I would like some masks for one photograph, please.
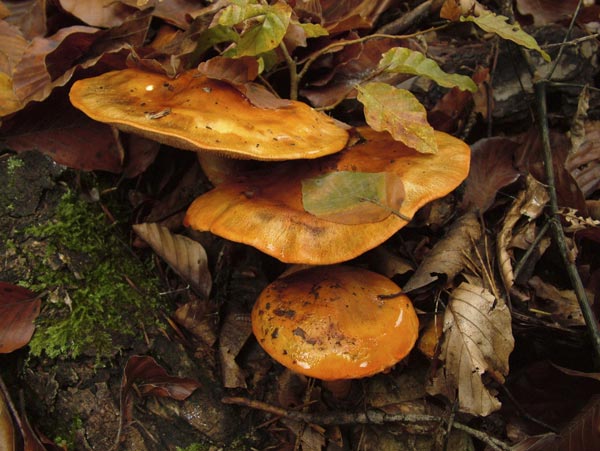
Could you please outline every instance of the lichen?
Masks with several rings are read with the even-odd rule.
[[[110,225],[98,204],[85,202],[72,193],[68,191],[62,198],[55,211],[55,217],[51,222],[28,228],[23,234],[43,243],[43,252],[27,255],[33,270],[24,285],[37,293],[47,293],[46,300],[37,324],[36,331],[30,343],[30,351],[35,357],[44,354],[50,357],[74,358],[83,353],[97,356],[99,360],[110,356],[119,351],[128,337],[141,336],[143,329],[156,323],[160,306],[158,283],[149,269],[131,253],[118,227]]]

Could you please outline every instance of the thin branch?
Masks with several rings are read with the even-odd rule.
[[[377,409],[369,409],[359,412],[334,411],[328,412],[317,412],[313,413],[287,410],[273,405],[242,397],[225,397],[221,401],[226,404],[235,404],[267,412],[280,417],[307,423],[323,425],[381,424],[390,423],[443,423],[448,424],[445,419],[437,416],[424,414],[389,414]],[[481,441],[496,451],[510,451],[510,445],[485,433],[458,422],[454,421],[451,427],[465,432]]]

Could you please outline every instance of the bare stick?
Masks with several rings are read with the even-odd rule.
[[[236,404],[263,411],[288,419],[309,423],[323,425],[377,424],[406,422],[407,423],[448,423],[445,419],[437,416],[424,414],[388,414],[378,409],[369,409],[359,412],[347,412],[343,411],[315,413],[288,410],[259,401],[241,397],[225,397],[221,401],[226,404]],[[510,445],[485,433],[455,421],[451,426],[455,429],[461,430],[483,442],[496,451],[510,451]]]

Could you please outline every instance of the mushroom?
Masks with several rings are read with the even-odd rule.
[[[262,348],[275,360],[295,372],[326,381],[339,381],[366,377],[388,370],[409,354],[418,337],[419,322],[411,301],[394,282],[382,275],[360,268],[341,265],[333,265],[299,270],[279,278],[265,288],[254,305],[251,316],[253,332]]]
[[[348,140],[348,132],[339,122],[301,102],[289,100],[283,108],[261,108],[254,105],[238,90],[226,82],[210,79],[193,70],[187,71],[172,79],[161,74],[142,71],[137,69],[125,69],[105,73],[99,76],[80,80],[74,83],[70,92],[71,103],[95,120],[113,125],[121,130],[137,134],[177,148],[196,151],[214,151],[229,157],[262,160],[285,160],[303,158],[315,158],[337,152],[344,148]]]
[[[396,215],[391,215],[378,222],[359,224],[334,223],[310,214],[304,210],[302,202],[302,180],[335,171],[392,172],[402,180],[406,194],[399,212],[406,217],[412,217],[418,209],[433,200],[444,196],[457,187],[467,176],[470,162],[470,150],[467,144],[445,133],[435,132],[439,151],[435,154],[422,154],[393,139],[387,132],[376,132],[367,127],[357,129],[366,140],[339,153],[316,160],[303,160],[281,163],[262,171],[249,172],[235,180],[223,183],[197,198],[188,209],[184,223],[194,229],[211,232],[226,239],[250,245],[284,262],[324,265],[347,261],[381,244],[407,224],[406,220]]]

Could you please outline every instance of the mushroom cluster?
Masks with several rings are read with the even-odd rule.
[[[356,130],[363,140],[350,146],[348,130],[336,121],[301,102],[290,101],[278,108],[262,108],[253,104],[233,86],[189,71],[175,79],[134,69],[126,69],[79,81],[73,85],[70,95],[72,103],[94,119],[175,147],[200,152],[200,160],[215,183],[214,189],[196,199],[188,210],[183,224],[198,230],[211,232],[226,239],[250,245],[284,262],[319,266],[285,275],[268,286],[257,301],[252,313],[253,330],[260,344],[275,360],[297,372],[325,380],[352,379],[371,375],[389,368],[409,354],[418,336],[418,319],[410,301],[391,280],[369,271],[338,264],[354,258],[384,242],[404,226],[420,207],[454,190],[467,177],[471,151],[465,143],[443,132],[435,132],[438,153],[422,154],[393,139],[387,132],[375,132],[367,126]],[[303,206],[302,181],[338,171],[392,173],[403,182],[404,198],[398,212],[376,221],[356,224],[336,223],[308,213]],[[231,165],[215,164],[214,154],[243,159],[283,161],[258,170],[238,171],[230,177]]]

